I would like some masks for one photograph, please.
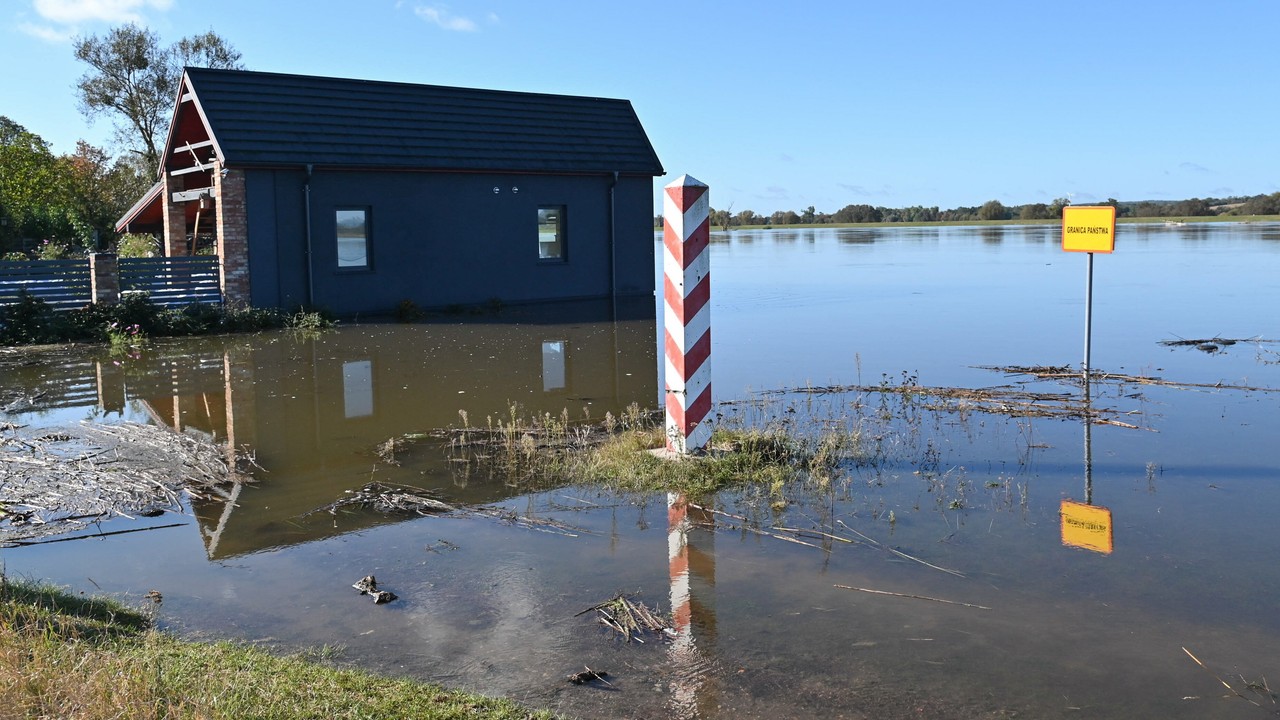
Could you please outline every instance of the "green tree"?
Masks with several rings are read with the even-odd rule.
[[[182,39],[167,47],[161,47],[158,34],[130,23],[112,29],[104,36],[77,37],[74,42],[75,57],[91,67],[77,82],[77,93],[82,113],[90,120],[105,113],[115,121],[117,141],[142,158],[146,169],[153,174],[158,168],[161,148],[167,129],[168,117],[175,101],[184,66],[241,69],[240,54],[212,31]]]
[[[780,210],[773,213],[768,221],[774,225],[787,225],[798,224],[802,218],[795,212],[790,210]]]
[[[1240,207],[1236,209],[1235,213],[1242,215],[1275,215],[1280,214],[1280,192],[1269,195],[1257,195],[1246,200]]]
[[[846,206],[834,214],[833,221],[837,223],[866,223],[881,222],[883,218],[882,212],[877,208],[864,204],[852,204]]]
[[[1168,215],[1172,216],[1189,217],[1202,217],[1216,215],[1206,200],[1198,198],[1186,199],[1175,203],[1169,208]]]
[[[79,216],[101,237],[108,237],[114,233],[114,224],[145,191],[151,183],[140,161],[123,158],[112,159],[105,151],[82,140],[77,143],[75,153],[61,158],[66,167],[69,199]]]
[[[56,240],[68,244],[82,245],[90,235],[71,203],[69,169],[66,163],[52,153],[47,142],[11,119],[0,115],[0,241],[6,250],[16,249],[23,240]]]
[[[988,221],[997,220],[1007,220],[1009,216],[1008,210],[1000,201],[992,199],[982,205],[978,212],[978,216],[980,220]]]
[[[801,222],[805,224],[812,224],[816,222],[816,208],[813,206],[808,206],[801,214]]]
[[[1051,219],[1054,217],[1047,205],[1043,203],[1035,203],[1022,206],[1019,212],[1020,219],[1027,220],[1036,220]]]

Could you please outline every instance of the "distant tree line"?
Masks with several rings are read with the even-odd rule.
[[[712,209],[710,215],[712,226],[724,230],[746,226],[779,226],[805,224],[838,224],[946,221],[1051,220],[1061,218],[1062,208],[1073,203],[1068,198],[1060,197],[1052,202],[1007,206],[997,200],[990,200],[980,206],[962,206],[942,211],[938,206],[894,208],[861,204],[847,205],[833,213],[820,212],[812,205],[799,212],[792,210],[780,210],[766,216],[750,210]],[[1174,218],[1222,215],[1280,215],[1280,192],[1268,195],[1216,198],[1195,198],[1173,201],[1156,200],[1124,202],[1112,198],[1094,205],[1110,205],[1116,207],[1118,217],[1163,217]],[[661,227],[661,217],[657,216],[654,223]]]

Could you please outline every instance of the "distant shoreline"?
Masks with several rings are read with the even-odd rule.
[[[730,231],[745,230],[764,230],[769,229],[780,230],[830,228],[883,228],[906,227],[955,226],[1015,226],[1060,225],[1061,219],[1024,220],[1020,219],[1005,220],[925,221],[912,221],[865,223],[818,223],[777,225],[767,224],[735,226]],[[1280,215],[1263,215],[1241,216],[1218,215],[1194,217],[1155,217],[1117,218],[1117,224],[1210,223],[1243,222],[1280,222]],[[712,232],[723,233],[723,229],[713,225]]]

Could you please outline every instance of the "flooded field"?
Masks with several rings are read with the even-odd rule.
[[[389,458],[378,452],[388,439],[509,414],[510,409],[595,418],[659,404],[654,307],[581,307],[557,321],[523,309],[412,325],[357,325],[309,337],[290,333],[156,342],[135,359],[67,352],[32,366],[0,357],[0,421],[39,427],[138,420],[225,442],[258,465],[253,482],[192,505],[188,516],[112,520],[93,532],[181,526],[1,550],[5,572],[139,601],[152,588],[165,595],[160,618],[173,629],[282,647],[339,646],[342,662],[502,695],[578,717],[705,718],[846,717],[1226,718],[1263,716],[1276,708],[1265,681],[1280,677],[1277,542],[1280,538],[1280,320],[1280,225],[1120,226],[1115,253],[1095,259],[1093,343],[1089,412],[1111,424],[1089,424],[1081,412],[1085,257],[1061,252],[1057,227],[916,228],[737,232],[713,237],[713,383],[723,423],[784,423],[796,432],[837,423],[860,430],[865,460],[785,488],[755,487],[710,498],[622,495],[575,485],[530,493],[461,468],[437,441],[417,442]],[[433,489],[452,503],[503,511],[407,518],[368,512],[307,514],[374,480]],[[626,643],[581,612],[622,592],[676,615],[676,639]],[[399,600],[377,607],[349,586],[370,573]],[[608,684],[571,685],[564,678],[587,667],[609,671]]]

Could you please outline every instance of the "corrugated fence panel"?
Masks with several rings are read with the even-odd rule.
[[[219,279],[218,256],[190,256],[185,257],[133,258],[119,258],[120,286],[122,293],[143,291],[147,292],[154,303],[163,306],[184,306],[193,303],[220,304],[222,300]]]
[[[0,305],[12,304],[20,300],[24,292],[43,301],[58,310],[74,309],[91,303],[91,286],[88,259],[72,259],[65,260],[0,261]]]

